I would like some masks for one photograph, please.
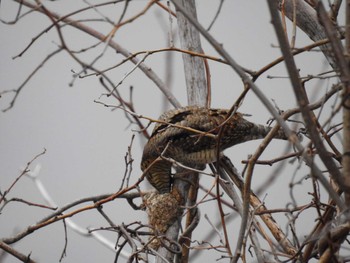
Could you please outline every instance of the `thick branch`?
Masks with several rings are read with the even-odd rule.
[[[205,106],[207,97],[206,82],[204,66],[204,62],[202,58],[189,55],[183,53],[184,69],[186,82],[188,102],[189,105],[194,105]],[[176,12],[178,25],[179,29],[179,35],[182,49],[192,51],[199,53],[203,53],[200,40],[200,35],[198,31],[178,8],[176,8]],[[193,0],[178,0],[177,3],[183,7],[193,18],[197,20],[197,15],[195,1]]]
[[[186,54],[183,54],[184,70],[186,82],[188,102],[189,105],[196,105],[205,106],[207,97],[206,82],[203,58]],[[181,11],[176,7],[176,13],[179,30],[181,49],[199,53],[202,53],[199,31],[192,25]],[[175,180],[173,187],[178,194],[182,197],[182,204],[191,207],[196,203],[197,190],[195,189],[198,185],[198,174],[194,172],[189,173],[186,170],[186,180]],[[191,15],[195,19],[197,19],[196,5],[194,0],[179,0],[178,4],[185,8]],[[177,240],[180,227],[181,217],[170,227],[167,233],[167,237],[171,240]],[[170,261],[172,261],[174,255],[162,247],[159,252],[163,256]],[[189,249],[183,249],[181,262],[186,262],[188,258]],[[193,218],[193,213],[190,212],[186,222],[190,225]],[[190,186],[192,186],[192,193],[195,193],[189,198],[188,198]],[[191,240],[191,232],[187,236],[187,240]],[[180,169],[176,171],[179,175],[184,169]],[[156,261],[161,263],[162,259],[159,256]],[[192,182],[190,185],[187,181]]]
[[[35,261],[34,261],[30,258],[30,254],[27,256],[21,253],[14,249],[10,246],[5,243],[0,241],[0,248],[7,252],[8,253],[12,255],[18,259],[23,262],[30,263],[35,263]]]
[[[319,135],[312,112],[309,109],[307,96],[300,80],[299,73],[296,67],[294,59],[280,20],[279,14],[275,5],[277,3],[273,0],[268,1],[272,19],[272,22],[275,28],[276,34],[281,47],[282,54],[284,55],[286,65],[294,91],[297,100],[308,131],[317,150],[321,159],[334,179],[341,187],[345,187],[342,178],[340,171],[333,160],[329,155]],[[326,186],[328,191],[337,202],[337,205],[342,209],[344,209],[344,204],[329,186],[328,181],[323,176],[319,176],[315,173],[316,176],[324,186]],[[317,168],[311,158],[308,162],[314,172]]]
[[[308,4],[303,0],[279,0],[279,9],[282,10],[283,8],[283,12],[292,22],[294,17],[296,18],[296,25],[306,34],[315,42],[328,38],[322,26],[318,21],[317,14],[315,10]],[[319,47],[324,54],[332,68],[334,69],[336,68],[336,64],[329,44],[325,44]],[[297,10],[296,14],[294,14],[294,4],[295,6],[295,10]]]
[[[244,84],[246,85],[254,92],[264,105],[270,112],[289,137],[291,141],[300,152],[304,152],[303,158],[307,164],[313,168],[313,172],[321,182],[322,184],[327,190],[331,196],[336,202],[338,206],[343,207],[343,203],[339,197],[334,191],[320,170],[313,161],[311,157],[307,155],[304,148],[300,143],[295,135],[293,134],[284,121],[267,98],[245,73],[244,71],[221,45],[215,39],[211,34],[204,29],[202,25],[195,20],[184,10],[182,11],[186,16],[189,21],[193,24],[208,41],[222,57],[226,60],[235,72],[241,77]],[[249,211],[249,202],[244,202],[243,210],[246,215]],[[241,221],[240,231],[245,231],[247,225],[247,221]],[[244,199],[248,200],[250,193],[249,191],[245,193]],[[237,247],[236,253],[239,254],[241,248]],[[250,189],[249,182],[246,186],[246,189]],[[177,6],[177,1],[173,0],[173,3]],[[275,2],[272,4],[276,4]]]
[[[343,155],[342,159],[343,169],[343,177],[344,175],[346,185],[350,185],[350,87],[349,83],[344,84],[343,103]],[[347,58],[349,58],[350,50],[350,1],[347,0],[346,7],[346,36],[345,34],[346,42],[346,52]],[[348,192],[346,195],[346,203],[349,208],[350,206],[350,195]],[[347,59],[347,66],[349,62]]]

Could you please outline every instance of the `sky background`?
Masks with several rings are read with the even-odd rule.
[[[141,174],[139,167],[144,140],[137,131],[138,127],[130,124],[121,110],[112,110],[94,102],[96,100],[115,105],[116,101],[103,95],[105,91],[95,76],[74,79],[73,72],[79,72],[82,68],[65,52],[61,52],[47,63],[28,83],[21,92],[13,108],[5,113],[0,112],[0,188],[2,192],[8,188],[28,162],[45,149],[46,153],[32,164],[31,170],[38,164],[41,168],[39,177],[58,207],[84,197],[116,192],[119,188],[125,169],[124,157],[130,144],[132,135],[136,136],[132,146],[133,167],[131,181],[135,182]],[[210,31],[240,65],[251,70],[257,70],[280,56],[266,1],[225,1],[219,17]],[[49,18],[32,12],[13,25],[0,24],[0,91],[17,89],[48,54],[56,49],[59,42],[55,29],[50,31],[37,40],[23,56],[13,59],[18,54],[30,43],[31,39],[50,24]],[[167,35],[169,31],[168,14],[154,5],[144,16],[117,31],[113,40],[131,52],[157,49],[167,47]],[[32,258],[40,262],[58,262],[64,245],[64,229],[61,221],[35,232],[13,246],[24,254],[32,253]],[[152,81],[137,69],[123,81],[118,90],[128,99],[129,87],[133,85],[133,98],[136,112],[156,119],[164,110],[164,97]],[[209,61],[212,84],[212,107],[229,109],[243,89],[241,80],[227,65]],[[113,262],[114,252],[109,250],[92,238],[85,238],[68,229],[68,240],[67,255],[62,262]],[[49,214],[48,210],[19,203],[13,203],[6,206],[0,216],[0,237],[8,237]],[[280,64],[258,79],[257,84],[269,99],[273,99],[282,110],[295,107],[296,103],[284,66]],[[302,180],[308,171],[305,167],[299,168],[297,161],[288,165],[284,175],[277,178],[273,185],[260,194],[269,208],[284,207],[290,200],[288,182]],[[146,220],[145,212],[132,210],[125,200],[117,200],[105,205],[104,209],[116,224],[127,223],[137,220]],[[171,53],[172,59],[171,70],[172,78],[171,89],[182,105],[187,105],[181,54]],[[319,53],[312,52],[295,57],[302,76],[327,70],[327,64]],[[265,124],[271,116],[253,93],[249,93],[239,111],[253,115],[248,119],[254,122]],[[24,177],[17,183],[8,196],[21,198],[36,203],[46,203],[30,178]],[[63,30],[67,45],[73,50],[80,50],[98,42],[90,36],[66,26]],[[260,141],[255,141],[236,146],[226,152],[240,172],[244,166],[241,162],[254,152]],[[215,15],[220,1],[197,1],[199,21],[207,28]],[[92,227],[108,226],[107,222],[94,210],[77,215],[73,220],[82,227]],[[87,5],[84,1],[62,1],[44,2],[47,7],[63,15]],[[164,80],[166,72],[167,53],[159,53],[149,57],[145,62]],[[109,48],[96,64],[101,70],[119,63],[124,58]],[[262,160],[277,157],[286,150],[291,152],[288,142],[274,141],[263,155]],[[2,1],[0,12],[2,20],[12,21],[17,14],[17,4],[10,1]],[[257,166],[252,189],[258,188],[273,172],[275,167]],[[331,82],[323,83],[312,81],[307,87],[314,100],[322,96],[331,86]],[[135,66],[129,62],[106,73],[116,84]],[[98,9],[105,16],[117,22],[123,8],[123,3]],[[217,202],[208,202],[201,207],[202,215],[207,214],[214,223],[218,220]],[[311,184],[303,184],[293,189],[301,204],[308,203],[312,197],[307,194]],[[130,1],[126,17],[130,17],[143,9],[147,1]],[[95,49],[79,55],[84,62],[89,63],[105,48],[103,44]],[[307,233],[314,219],[306,212],[301,221],[304,226],[297,229],[300,236]],[[200,226],[193,234],[199,241],[211,226],[202,216]],[[89,26],[106,35],[112,26],[101,22],[86,22]],[[298,29],[296,46],[300,47],[312,42]],[[100,13],[90,10],[72,18],[101,18]],[[0,99],[0,109],[8,108],[12,94],[4,94]],[[203,256],[211,262],[220,257],[219,253],[203,251]],[[240,222],[236,219],[229,223],[233,241]],[[208,55],[218,56],[204,39],[203,48]],[[117,233],[104,231],[103,234],[115,243]],[[277,216],[283,228],[287,219],[283,214]],[[212,185],[212,179],[202,178],[202,183],[208,187]],[[7,256],[4,262],[19,262],[11,256]],[[141,189],[149,189],[148,183],[142,182]],[[176,23],[173,23],[174,35],[176,41]],[[91,1],[98,4],[104,1]],[[329,104],[324,110],[329,111]]]

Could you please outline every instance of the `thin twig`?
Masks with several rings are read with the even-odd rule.
[[[33,159],[28,162],[26,166],[21,173],[13,182],[9,187],[8,189],[4,191],[0,198],[0,204],[2,203],[6,196],[12,189],[21,178],[30,171],[29,168],[33,162],[41,156],[45,154],[46,153],[46,149],[44,149],[43,152],[40,153],[35,156],[34,157]]]

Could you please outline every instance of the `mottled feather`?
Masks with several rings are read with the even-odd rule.
[[[198,169],[204,169],[206,164],[216,161],[217,147],[220,146],[220,152],[234,145],[248,141],[263,138],[264,138],[272,128],[250,122],[243,118],[242,113],[235,113],[229,117],[229,110],[223,109],[211,109],[194,106],[189,106],[176,109],[166,112],[160,116],[159,121],[155,126],[151,136],[144,149],[141,165],[143,171],[147,170],[146,177],[153,186],[161,193],[169,192],[171,187],[171,163],[165,160],[160,160],[155,163],[152,163],[162,154],[166,157],[171,158],[187,166]],[[287,138],[283,131],[281,129],[274,138],[287,140]],[[218,134],[222,126],[223,131],[218,145]],[[197,132],[186,129],[186,127],[199,131]]]

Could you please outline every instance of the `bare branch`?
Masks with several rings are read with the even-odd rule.
[[[294,92],[298,102],[307,128],[311,135],[315,145],[323,162],[334,179],[341,187],[345,187],[344,183],[338,168],[328,154],[322,142],[315,125],[314,124],[314,117],[308,107],[308,100],[299,78],[299,74],[297,69],[286,38],[282,28],[278,12],[274,1],[269,0],[269,6],[276,33],[281,46],[281,50],[284,55],[286,64]],[[308,157],[304,157],[312,168],[315,174],[322,184],[324,186],[340,208],[344,210],[344,204],[330,186],[326,179],[323,176],[312,160]]]
[[[5,192],[1,195],[0,202],[1,203],[2,203],[6,196],[20,179],[26,174],[31,171],[29,169],[29,168],[33,162],[41,156],[45,154],[46,153],[46,149],[44,149],[43,152],[42,152],[35,156],[32,160],[28,162],[26,166],[23,170],[21,174],[17,177],[8,189],[4,191]]]
[[[318,21],[316,11],[308,4],[303,0],[278,0],[279,4],[279,8],[283,10],[287,17],[292,21],[296,21],[296,25],[302,30],[315,42],[326,39],[326,35],[324,29]],[[336,64],[332,53],[329,45],[325,44],[320,47],[325,56],[330,64],[335,70]],[[294,12],[295,9],[298,12]],[[294,20],[294,16],[296,16]]]
[[[50,17],[56,21],[53,22],[56,26],[59,19],[63,22],[70,26],[74,27],[102,41],[106,41],[108,38],[104,35],[91,28],[68,17],[64,18],[60,15],[54,12],[50,11],[46,9],[46,14],[49,14],[49,18]],[[154,72],[152,69],[143,63],[138,66],[144,73],[147,76],[157,85],[164,94],[169,101],[176,107],[180,107],[180,104],[161,80]],[[127,58],[131,53],[114,41],[110,40],[108,43],[108,45],[119,53]],[[32,4],[25,0],[15,0],[16,2],[21,3],[26,6],[40,12],[45,13],[42,9],[38,9],[37,10],[38,6]],[[132,58],[131,61],[135,64],[139,63],[139,60],[136,58]],[[78,59],[70,52],[68,52],[76,61]],[[90,67],[84,63],[77,61],[81,64],[87,66],[88,69]],[[62,36],[60,40],[63,40]],[[65,50],[69,51],[68,49]]]
[[[7,252],[8,253],[12,255],[21,261],[27,263],[35,263],[35,261],[34,261],[30,258],[30,254],[27,256],[23,254],[12,248],[12,247],[5,243],[1,241],[0,242],[0,248]]]

